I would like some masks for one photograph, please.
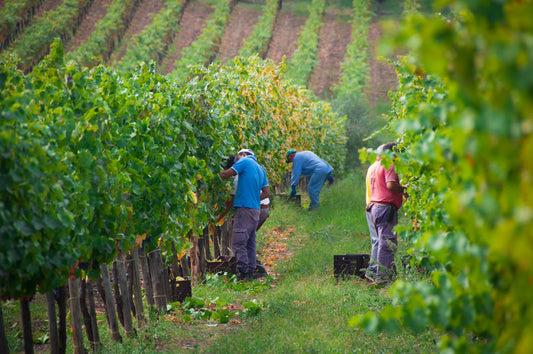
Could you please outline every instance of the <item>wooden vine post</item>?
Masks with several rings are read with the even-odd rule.
[[[128,286],[127,282],[125,262],[123,253],[119,250],[116,261],[119,284],[115,284],[115,286],[120,285],[120,295],[122,304],[122,308],[124,323],[124,327],[127,337],[134,337],[135,333],[133,330],[131,311],[130,299]]]
[[[221,247],[220,252],[222,256],[230,256],[231,254],[231,245],[233,225],[233,217],[229,217],[222,226],[221,229]]]
[[[99,331],[97,325],[96,308],[94,294],[94,289],[93,282],[89,280],[86,282],[87,292],[87,298],[89,305],[89,314],[92,332],[93,341],[91,344],[91,349],[96,352],[98,352],[100,347]]]
[[[102,285],[104,295],[105,303],[105,307],[109,323],[109,327],[112,335],[112,339],[118,342],[122,342],[122,338],[119,332],[117,317],[113,300],[110,281],[108,265],[102,263],[101,267]]]
[[[80,291],[79,280],[71,276],[68,281],[69,287],[69,297],[71,315],[72,333],[73,345],[74,349],[74,353],[79,354],[83,354],[87,352],[83,344],[82,317],[81,313],[80,300]]]
[[[167,295],[167,290],[168,286],[165,282],[164,270],[160,249],[156,248],[147,255],[148,257],[153,289],[155,303],[157,310],[161,313],[166,313]]]
[[[56,312],[55,305],[56,303],[53,291],[49,291],[51,292],[46,293],[47,304],[48,326],[49,330],[50,354],[59,354],[59,342],[57,325]]]
[[[152,280],[147,256],[143,247],[139,247],[138,251],[139,255],[139,258],[143,280],[143,286],[145,290],[146,300],[149,307],[155,306],[155,305]]]
[[[58,305],[58,313],[59,319],[58,326],[58,330],[59,348],[58,346],[59,353],[66,353],[66,331],[67,325],[66,321],[67,311],[67,282],[61,286],[61,287],[57,288],[57,294],[56,301]]]
[[[29,307],[29,298],[21,298],[20,301],[21,317],[22,321],[23,333],[23,342],[24,352],[28,354],[34,352],[33,347],[33,340],[31,320],[31,315]]]
[[[200,255],[199,240],[198,236],[191,236],[192,246],[190,250],[191,266],[191,285],[194,286],[198,285],[200,280],[200,272],[201,274],[200,265]]]
[[[116,310],[120,324],[124,327],[124,319],[122,303],[121,290],[119,277],[118,273],[117,262],[115,259],[112,264],[113,286],[114,284],[113,290],[114,290],[112,294],[113,294],[115,302]]]
[[[7,338],[5,333],[3,316],[2,307],[2,303],[0,300],[0,352],[5,353],[9,353]]]
[[[131,251],[132,255],[131,268],[132,270],[130,276],[133,280],[133,297],[135,309],[135,313],[138,327],[140,328],[144,326],[145,321],[142,295],[141,282],[139,270],[139,247],[137,246]]]

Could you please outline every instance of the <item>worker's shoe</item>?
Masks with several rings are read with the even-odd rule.
[[[252,272],[243,272],[239,270],[237,270],[236,277],[238,281],[243,281],[248,282],[253,280],[253,276]]]
[[[255,279],[268,276],[268,273],[265,268],[262,264],[257,264],[257,265],[253,272],[252,273],[252,278]]]

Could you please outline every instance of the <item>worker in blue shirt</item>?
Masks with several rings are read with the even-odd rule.
[[[270,191],[265,170],[258,164],[256,159],[252,150],[248,149],[241,149],[237,155],[237,162],[228,169],[220,172],[219,176],[224,180],[237,175],[239,177],[234,199],[233,206],[236,210],[233,223],[232,242],[232,250],[236,259],[237,277],[240,280],[251,281],[254,277],[254,273],[256,270],[256,231],[260,215],[260,200],[270,197]]]
[[[292,163],[291,188],[291,197],[296,196],[296,186],[301,175],[309,177],[308,192],[310,199],[309,211],[319,207],[319,195],[326,178],[331,185],[334,181],[333,174],[334,169],[326,162],[310,151],[304,151],[298,152],[293,149],[287,151],[286,158],[286,163]]]

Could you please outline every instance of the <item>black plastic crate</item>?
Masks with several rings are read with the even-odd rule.
[[[173,280],[170,280],[171,294],[171,302],[175,302],[177,301],[182,302],[188,297],[192,297],[192,292],[191,283],[190,279],[182,278],[178,277]]]
[[[223,273],[225,272],[231,274],[236,274],[236,262],[234,257],[219,256],[216,260],[207,260],[206,272],[212,274]]]
[[[346,254],[344,255],[334,255],[334,275],[337,280],[339,277],[352,276],[356,276],[364,278],[366,269],[368,266],[370,259],[370,254]]]

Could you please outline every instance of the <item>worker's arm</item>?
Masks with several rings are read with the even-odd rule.
[[[392,192],[395,193],[404,193],[405,189],[404,186],[403,186],[397,182],[393,181],[387,181],[387,189]]]
[[[270,197],[270,190],[269,186],[266,186],[261,189],[260,198],[260,200],[262,200]]]
[[[223,171],[219,173],[220,178],[223,180],[225,180],[232,176],[238,175],[237,174],[237,173],[234,169],[230,168],[228,169]]]
[[[218,222],[224,218],[229,212],[232,209],[234,201],[234,194],[233,196],[232,194],[230,199],[225,201],[225,210],[221,213],[217,215],[216,220]]]
[[[304,161],[299,156],[297,159],[295,154],[295,158],[292,163],[291,182],[291,187],[295,187],[298,183],[302,170],[303,164]]]

